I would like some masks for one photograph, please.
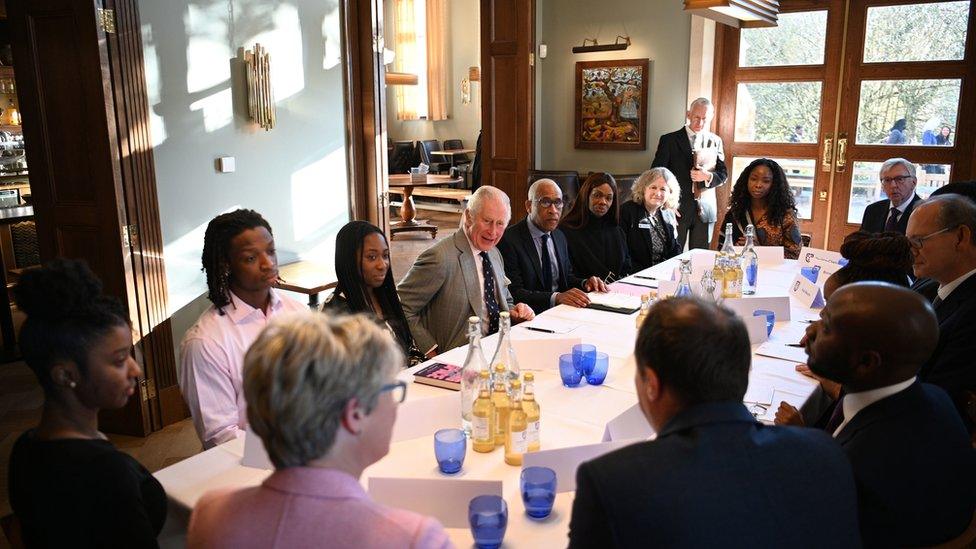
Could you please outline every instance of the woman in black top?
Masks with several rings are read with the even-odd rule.
[[[132,356],[132,334],[126,310],[116,299],[101,294],[101,283],[83,262],[59,259],[23,275],[14,292],[18,307],[28,315],[20,331],[20,348],[27,365],[32,369],[44,391],[45,399],[40,425],[18,437],[11,454],[9,471],[10,503],[21,524],[27,547],[158,547],[156,539],[166,518],[166,497],[162,488],[152,475],[133,458],[117,450],[97,428],[98,410],[122,408],[137,390],[137,381],[143,372]]]
[[[682,251],[676,237],[676,222],[675,213],[679,199],[680,189],[676,178],[668,168],[659,167],[643,172],[633,186],[631,200],[621,206],[621,227],[625,233],[634,271],[638,272],[677,255]]]
[[[573,204],[560,223],[560,227],[567,239],[572,267],[575,275],[584,279],[594,276],[609,282],[631,273],[630,259],[626,245],[624,235],[619,226],[619,209],[616,182],[610,174],[598,172],[590,174],[584,182]]]
[[[416,346],[406,321],[396,289],[390,264],[389,248],[384,234],[379,228],[365,221],[351,221],[340,230],[336,238],[335,265],[338,283],[336,288],[323,305],[323,311],[347,313],[369,312],[385,324],[395,337],[406,355],[411,366],[427,359]]]

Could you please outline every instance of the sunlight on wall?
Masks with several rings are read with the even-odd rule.
[[[340,65],[341,61],[341,38],[340,13],[337,7],[323,18],[322,28],[322,32],[324,43],[323,69],[329,70]]]
[[[213,132],[227,125],[232,122],[233,116],[232,89],[229,87],[225,89],[190,104],[189,108],[192,111],[203,110],[203,116],[204,126],[207,133]]]
[[[261,44],[269,51],[271,62],[271,73],[274,96],[276,104],[301,91],[305,87],[304,77],[302,32],[297,8],[289,4],[281,4],[275,12],[273,30],[263,32],[244,42],[246,48],[250,49],[256,42]]]
[[[294,241],[304,241],[327,228],[339,218],[344,222],[348,217],[348,205],[346,185],[346,164],[345,149],[338,148],[293,173],[291,179],[291,191],[293,223],[292,225]]]
[[[160,81],[157,52],[152,33],[152,27],[148,23],[141,26],[142,37],[144,48],[144,56],[145,78],[149,104],[150,128],[152,146],[156,147],[165,141],[167,136],[164,118],[155,113],[155,108],[160,102]]]
[[[187,67],[187,91],[192,94],[230,80],[230,70],[229,59],[233,58],[234,54],[228,44],[228,15],[226,3],[215,3],[211,5],[188,5],[184,17],[184,23],[188,37],[188,46],[186,51]]]
[[[163,253],[165,258],[166,266],[168,297],[168,316],[172,314],[200,296],[201,288],[206,292],[206,276],[201,270],[202,265],[201,258],[205,231],[210,219],[208,219],[179,238],[165,245]],[[214,216],[241,208],[241,205],[235,205],[218,212],[214,212]]]

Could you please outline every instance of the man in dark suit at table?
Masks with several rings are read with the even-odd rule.
[[[506,277],[510,280],[509,290],[516,301],[524,302],[538,313],[558,304],[564,304],[576,307],[586,307],[590,301],[584,290],[606,292],[607,288],[602,280],[594,276],[585,280],[574,276],[569,254],[566,237],[558,227],[564,204],[561,191],[557,184],[551,179],[539,179],[530,186],[525,205],[528,217],[508,228],[498,246],[504,260]]]
[[[807,329],[808,365],[815,374],[842,384],[844,395],[826,428],[844,448],[852,465],[859,493],[859,516],[863,542],[866,547],[928,546],[943,543],[960,535],[970,523],[976,503],[976,455],[966,431],[947,394],[937,386],[919,382],[916,374],[935,348],[940,334],[934,312],[924,297],[908,289],[881,282],[859,282],[842,287],[832,295],[819,320]]]
[[[921,199],[915,192],[917,182],[916,175],[916,166],[903,158],[893,158],[885,161],[880,168],[879,175],[887,199],[874,202],[865,208],[860,229],[866,231],[877,233],[882,232],[896,232],[905,234],[909,218],[914,208]]]
[[[677,177],[681,191],[678,212],[678,241],[683,250],[687,238],[689,248],[709,248],[715,223],[717,219],[717,205],[714,189],[726,182],[727,174],[721,137],[707,130],[714,113],[714,107],[709,99],[701,97],[692,102],[686,114],[688,123],[679,130],[661,136],[651,167],[666,167]]]
[[[919,379],[942,387],[954,402],[969,431],[975,431],[968,410],[969,403],[976,392],[976,203],[960,195],[947,194],[930,198],[916,207],[909,221],[906,233],[912,246],[914,275],[929,279],[938,285],[933,303],[939,326],[939,339],[935,350],[919,371]]]
[[[657,434],[656,440],[634,444],[582,464],[577,471],[577,487],[570,526],[570,547],[860,547],[855,486],[850,466],[840,448],[822,431],[792,427],[775,427],[759,424],[742,403],[747,385],[752,352],[744,322],[729,310],[697,298],[674,298],[656,302],[639,330],[635,350],[637,369],[635,380],[639,406]]]

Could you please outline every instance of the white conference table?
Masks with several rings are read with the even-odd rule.
[[[549,364],[520,364],[522,371],[533,371],[536,376],[536,396],[541,408],[541,449],[553,449],[601,442],[606,423],[638,402],[633,381],[636,367],[632,355],[636,333],[635,314],[625,315],[589,309],[579,309],[560,305],[541,314],[583,324],[570,334],[610,355],[609,373],[603,385],[589,386],[584,382],[574,389],[561,385],[556,358]],[[450,476],[439,473],[433,454],[433,432],[424,437],[392,443],[389,455],[365,470],[362,480],[364,488],[370,477],[449,478],[503,480],[503,494],[509,506],[509,521],[504,547],[553,547],[566,545],[574,492],[564,492],[557,495],[552,514],[541,521],[525,516],[519,490],[520,467],[505,465],[501,448],[485,455],[468,449],[462,471]],[[167,523],[159,539],[163,547],[183,546],[190,512],[201,495],[216,488],[247,487],[259,484],[271,471],[242,466],[244,439],[238,438],[158,471],[155,475],[165,489],[169,500]],[[746,401],[768,401],[770,387],[808,398],[817,383],[797,373],[792,362],[754,354]],[[761,264],[758,297],[786,295],[787,287],[798,270],[796,261],[784,260],[778,263]],[[408,401],[444,396],[445,389],[410,383],[407,393]],[[776,330],[816,317],[817,313],[791,301],[791,321],[777,321]],[[447,528],[450,538],[458,548],[474,546],[468,528]],[[669,280],[678,257],[639,273]],[[444,353],[432,360],[461,365],[467,352],[465,346]],[[515,326],[512,336],[522,340],[567,337],[526,330]],[[482,339],[486,360],[490,360],[497,342],[497,334]],[[412,372],[421,366],[400,373],[401,380],[412,381]]]

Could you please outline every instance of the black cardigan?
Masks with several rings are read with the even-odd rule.
[[[594,275],[604,280],[611,272],[616,280],[631,273],[631,261],[624,233],[617,224],[591,220],[590,224],[580,229],[575,229],[564,226],[560,227],[567,239],[571,263],[575,274],[584,280]]]

